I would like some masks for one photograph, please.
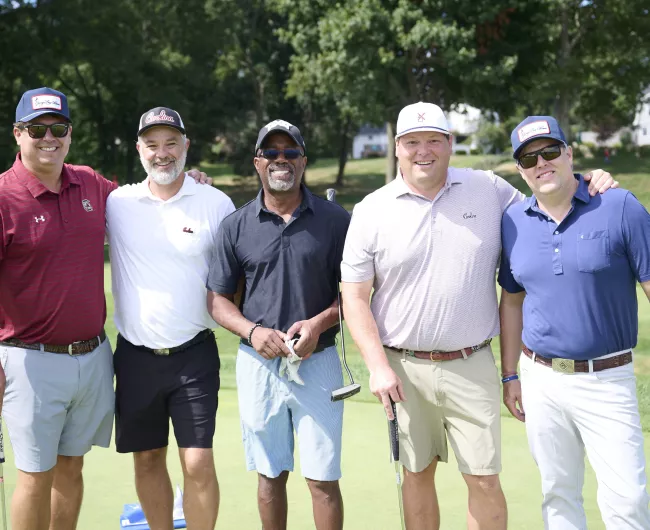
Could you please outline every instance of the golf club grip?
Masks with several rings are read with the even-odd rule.
[[[390,439],[392,456],[394,462],[399,462],[399,443],[398,424],[396,410],[396,405],[394,401],[389,398],[391,405],[394,418],[393,420],[389,420],[389,427]]]
[[[4,443],[3,439],[2,424],[2,419],[0,416],[0,464],[6,463],[5,462]]]

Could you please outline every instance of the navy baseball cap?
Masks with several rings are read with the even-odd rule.
[[[158,126],[166,126],[174,128],[185,134],[185,127],[181,117],[177,112],[169,108],[163,107],[156,107],[146,112],[141,116],[137,135],[139,136],[148,129]]]
[[[28,122],[39,116],[46,114],[51,114],[60,115],[70,122],[70,116],[67,98],[63,93],[47,87],[40,88],[26,91],[22,96],[16,108],[16,122]]]
[[[511,141],[513,149],[513,156],[516,160],[524,146],[533,141],[542,138],[556,139],[566,145],[566,138],[556,119],[550,116],[529,116],[518,125],[514,129],[511,134]]]
[[[304,155],[306,152],[306,148],[304,140],[299,129],[295,126],[286,121],[278,119],[270,122],[261,129],[260,129],[255,147],[255,155],[261,147],[267,136],[275,132],[282,132],[290,136],[295,141],[298,146],[302,148]]]

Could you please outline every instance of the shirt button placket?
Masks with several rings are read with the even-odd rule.
[[[561,253],[561,235],[558,230],[554,230],[552,238],[553,240],[553,271],[555,275],[559,275],[563,273],[563,269]]]

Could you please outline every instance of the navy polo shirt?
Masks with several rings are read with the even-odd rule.
[[[210,267],[207,286],[211,291],[221,294],[232,294],[236,292],[239,278],[245,276],[245,286],[240,307],[243,315],[252,322],[259,322],[262,326],[286,332],[295,322],[312,318],[326,309],[336,300],[344,243],[351,216],[342,206],[312,194],[306,187],[302,186],[303,200],[287,223],[278,215],[267,210],[263,201],[263,190],[251,201],[224,219],[218,229],[215,257]],[[339,327],[332,327],[320,335],[319,344],[332,346]]]
[[[591,359],[610,353],[633,348],[637,343],[638,315],[636,283],[650,280],[650,215],[630,191],[619,189],[608,190],[604,195],[589,196],[587,185],[580,174],[575,176],[580,181],[569,213],[559,225],[539,209],[535,196],[507,208],[502,221],[502,257],[498,280],[502,287],[512,293],[526,291],[523,309],[523,341],[528,348],[546,357],[561,357],[579,360]]]

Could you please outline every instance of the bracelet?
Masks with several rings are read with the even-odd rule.
[[[512,374],[514,375],[509,375],[505,377],[504,376],[501,380],[502,383],[506,383],[514,380],[518,380],[519,378],[518,374]]]
[[[247,342],[248,340],[248,344],[252,346],[252,336],[254,331],[257,327],[261,327],[261,323],[258,322],[253,326],[249,332]]]

